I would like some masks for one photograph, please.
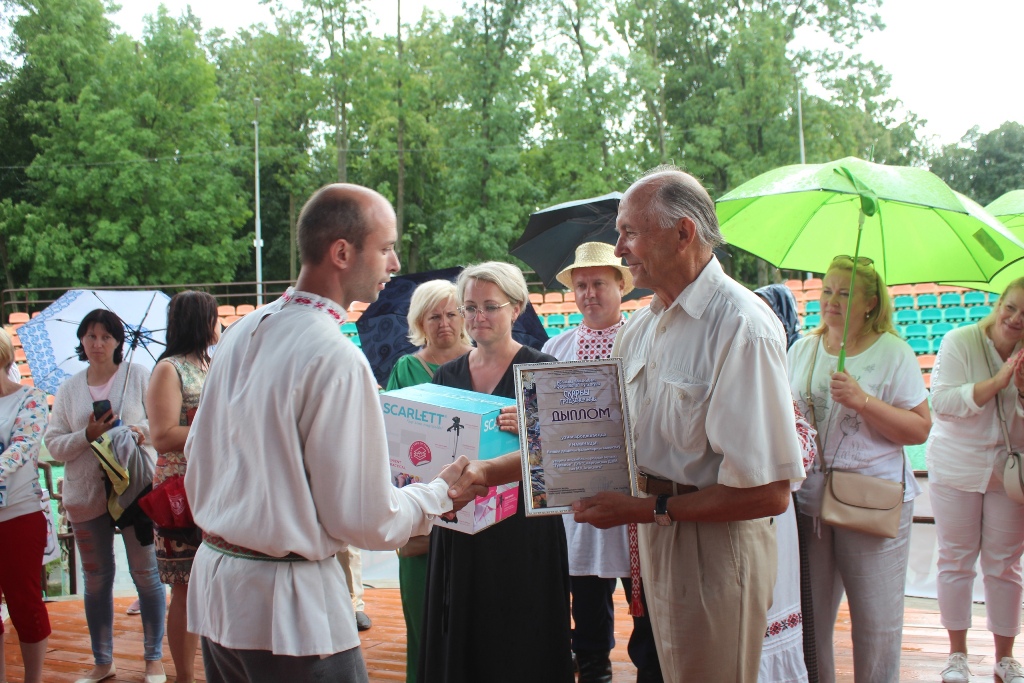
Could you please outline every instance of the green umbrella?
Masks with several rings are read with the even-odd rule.
[[[1004,194],[985,207],[987,211],[998,219],[1007,227],[1018,234],[1014,229],[1020,228],[1024,229],[1024,189],[1010,191]]]
[[[1024,241],[1024,190],[1013,190],[1001,196],[985,207],[986,211],[1005,225],[1015,237]],[[1001,294],[1012,281],[1024,276],[1024,261],[1017,261],[998,272],[988,283],[962,282],[947,282],[951,284]]]
[[[885,166],[850,157],[824,164],[787,166],[772,170],[741,185],[718,200],[717,213],[726,241],[782,268],[823,273],[836,254],[869,256],[887,284],[948,281],[986,282],[1013,260],[1024,257],[1024,245],[984,210],[970,208],[937,176],[921,168]],[[846,354],[840,353],[840,370]]]

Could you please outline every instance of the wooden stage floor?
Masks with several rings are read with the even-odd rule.
[[[373,627],[360,635],[371,682],[405,681],[405,630],[398,590],[393,588],[367,588],[365,595],[366,611],[373,621]],[[905,602],[905,621],[901,681],[937,681],[947,653],[947,637],[939,622],[936,601],[908,598]],[[50,683],[73,682],[91,668],[92,658],[81,598],[47,603],[53,632],[50,638],[44,680]],[[115,659],[119,675],[110,681],[137,682],[143,679],[142,636],[139,617],[126,615],[125,610],[134,597],[115,598]],[[985,629],[984,606],[975,605],[974,628],[969,633],[969,649],[975,652],[969,658],[975,681],[992,681],[992,635]],[[636,671],[627,657],[625,645],[631,625],[620,591],[616,612],[617,647],[613,654],[614,683],[633,683]],[[844,603],[838,620],[836,637],[838,681],[853,681],[848,611]],[[6,625],[6,658],[9,681],[21,681],[23,672],[16,634],[8,621]],[[169,680],[174,681],[170,652],[164,640],[164,662]],[[200,681],[204,681],[201,658],[197,653],[197,672]]]

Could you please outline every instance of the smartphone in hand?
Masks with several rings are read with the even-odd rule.
[[[100,420],[103,416],[111,410],[112,406],[110,400],[102,400],[98,401],[94,401],[93,404],[94,416],[96,420]]]

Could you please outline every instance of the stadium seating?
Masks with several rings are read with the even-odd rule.
[[[967,320],[967,311],[961,306],[953,306],[943,310],[943,319],[947,322],[958,322]]]
[[[900,295],[893,298],[893,305],[895,310],[914,309],[916,304],[914,296],[908,295]]]
[[[929,340],[916,338],[907,340],[907,342],[916,355],[922,355],[930,352],[930,345]]]
[[[943,313],[941,309],[935,308],[927,308],[919,310],[919,318],[922,323],[926,323],[941,322],[943,319]]]
[[[937,308],[939,305],[939,300],[937,294],[921,294],[916,296],[916,305],[918,309],[929,308]]]
[[[930,336],[930,327],[927,325],[918,323],[908,325],[902,328],[903,334],[904,339],[927,338]]]
[[[906,309],[904,310],[896,311],[895,318],[897,323],[903,325],[918,323],[920,320],[918,311],[914,309]]]

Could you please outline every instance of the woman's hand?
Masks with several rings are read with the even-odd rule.
[[[1022,356],[1020,350],[1009,357],[996,372],[993,378],[999,391],[1008,387],[1011,381],[1015,383],[1020,391],[1022,387],[1021,382],[1024,382],[1024,375],[1019,379],[1015,376],[1020,373],[1021,360]]]
[[[1022,349],[1008,359],[1003,368],[1009,366],[1011,369],[1011,376],[1018,393],[1024,393],[1024,349]],[[1000,372],[1004,371],[1001,367]]]
[[[497,419],[498,428],[503,431],[518,435],[519,431],[519,425],[517,413],[517,406],[512,405],[501,408],[500,413]]]
[[[117,418],[112,410],[108,410],[104,415],[97,419],[93,413],[90,413],[86,432],[87,441],[91,443],[108,431],[114,426],[114,422]]]
[[[854,378],[844,371],[835,373],[831,376],[830,387],[830,392],[832,400],[852,410],[859,412],[864,406],[869,398],[867,393],[862,389]]]
[[[137,444],[141,446],[146,443],[145,435],[140,427],[134,426],[129,426],[130,431],[132,431],[135,435]]]

